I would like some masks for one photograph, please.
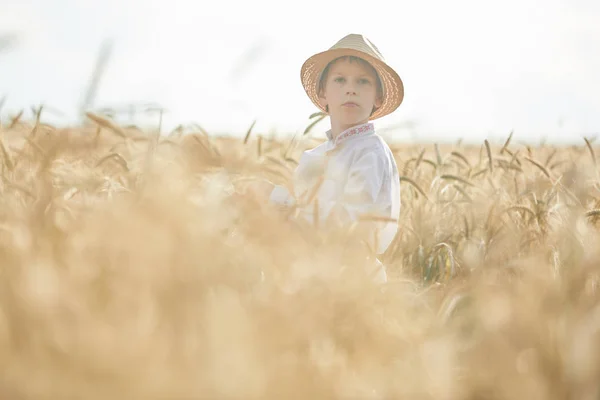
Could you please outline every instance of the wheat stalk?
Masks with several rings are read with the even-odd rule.
[[[535,160],[529,157],[525,157],[525,160],[529,161],[530,163],[534,165],[544,173],[544,175],[551,179],[553,179],[552,178],[549,172],[545,167]]]
[[[484,142],[485,145],[488,158],[489,169],[490,173],[493,173],[493,161],[490,146],[488,141],[487,138]]]
[[[408,183],[413,187],[428,201],[429,201],[429,198],[428,197],[422,189],[415,181],[408,177],[404,176],[400,176],[400,182],[406,182]]]

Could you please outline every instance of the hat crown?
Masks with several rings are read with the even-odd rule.
[[[368,54],[380,60],[384,61],[384,57],[376,46],[367,38],[363,35],[359,34],[349,34],[340,40],[328,50],[343,49],[348,49],[357,50]]]

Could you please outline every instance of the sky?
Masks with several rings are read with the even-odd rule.
[[[377,129],[398,140],[504,140],[512,130],[516,139],[527,141],[548,140],[580,142],[582,137],[600,133],[600,2],[596,0],[470,0],[370,1],[306,0],[299,2],[260,0],[249,1],[123,0],[0,0],[0,36],[15,38],[11,46],[0,46],[0,96],[8,97],[2,113],[41,104],[60,110],[64,115],[48,115],[57,123],[71,123],[77,116],[102,44],[109,40],[113,47],[92,105],[96,109],[106,107],[121,108],[130,104],[153,103],[165,108],[162,129],[170,129],[179,124],[198,123],[209,132],[243,135],[255,119],[255,131],[301,134],[315,109],[300,84],[300,66],[310,55],[327,49],[348,33],[363,33],[380,49],[388,63],[399,73],[405,85],[405,101],[395,113],[376,121]],[[321,133],[328,129],[327,119],[316,127]]]

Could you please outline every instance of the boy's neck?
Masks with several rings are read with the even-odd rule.
[[[335,121],[331,121],[331,128],[330,133],[332,140],[335,140],[340,134],[349,129],[369,122],[368,120],[354,124],[348,125],[337,123]]]

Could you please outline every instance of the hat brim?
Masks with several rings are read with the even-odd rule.
[[[391,113],[397,109],[403,101],[404,93],[404,87],[401,79],[394,69],[381,60],[361,51],[352,49],[342,48],[332,49],[314,55],[305,61],[301,69],[301,78],[302,84],[308,96],[315,105],[322,111],[326,113],[326,108],[320,103],[317,91],[317,86],[324,68],[332,61],[343,56],[355,56],[366,60],[374,67],[378,74],[383,87],[383,101],[381,106],[373,114],[369,120],[375,120]]]

